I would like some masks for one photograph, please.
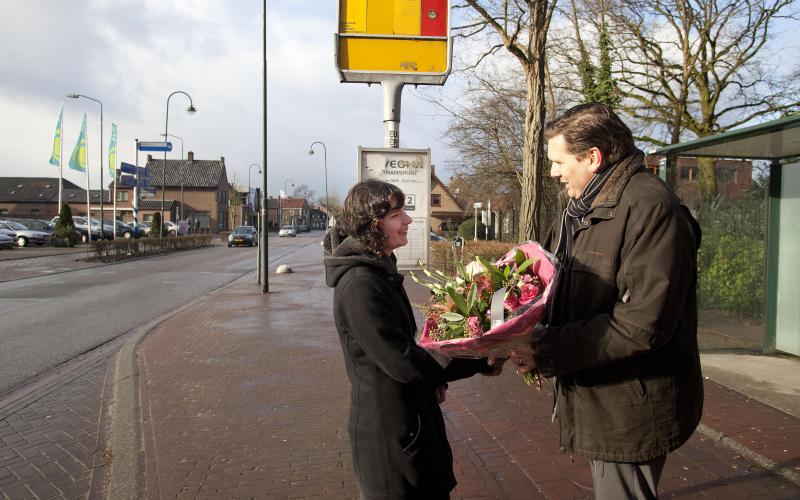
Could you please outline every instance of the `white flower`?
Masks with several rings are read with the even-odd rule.
[[[469,263],[465,268],[466,273],[469,280],[471,280],[478,274],[482,273],[486,271],[486,269],[482,263],[476,260]]]

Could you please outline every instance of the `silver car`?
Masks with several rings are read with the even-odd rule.
[[[11,248],[15,245],[14,238],[6,233],[6,230],[0,230],[0,249],[7,248]]]
[[[39,231],[30,230],[25,226],[19,223],[12,221],[4,220],[0,222],[0,228],[12,231],[14,231],[16,239],[16,244],[20,247],[25,247],[31,244],[40,245],[49,244],[52,237],[50,234]]]

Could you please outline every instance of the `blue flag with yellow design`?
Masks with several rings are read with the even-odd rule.
[[[59,116],[56,127],[54,138],[53,148],[51,157],[49,163],[56,166],[59,166],[61,161],[61,151],[62,131],[63,103],[61,109]]]
[[[87,130],[86,113],[84,113],[80,135],[70,158],[69,167],[74,170],[85,172],[87,167]]]

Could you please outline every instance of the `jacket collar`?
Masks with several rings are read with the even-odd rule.
[[[623,191],[629,180],[636,172],[640,170],[643,164],[644,153],[636,147],[628,156],[624,158],[614,167],[614,171],[594,200],[591,207],[592,209],[614,207],[618,204]]]

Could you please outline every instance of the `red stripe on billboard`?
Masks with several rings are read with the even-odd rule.
[[[421,0],[421,36],[447,36],[447,18],[448,14],[447,7],[447,0]]]

